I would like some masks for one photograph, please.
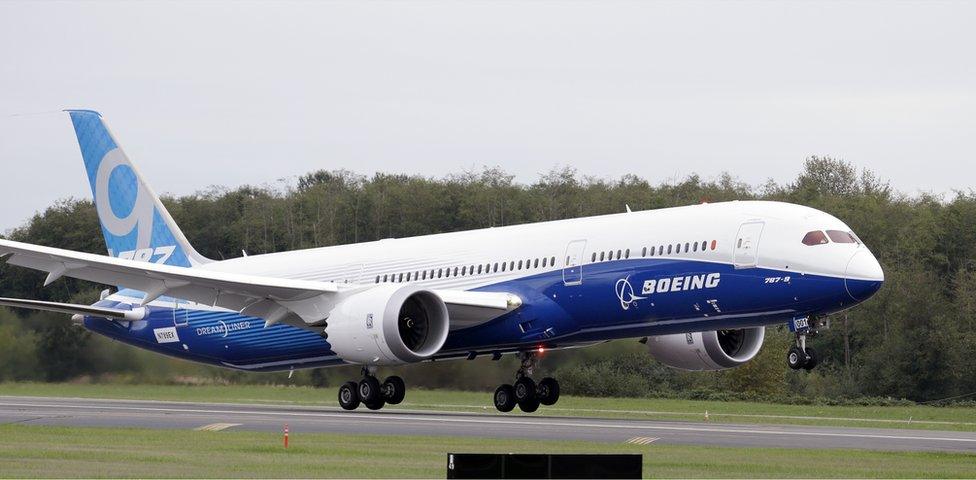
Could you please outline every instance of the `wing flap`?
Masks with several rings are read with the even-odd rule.
[[[146,309],[141,307],[130,310],[126,310],[91,306],[23,299],[7,298],[0,297],[0,306],[3,306],[76,315],[92,316],[130,321],[135,321],[144,319],[146,315]]]

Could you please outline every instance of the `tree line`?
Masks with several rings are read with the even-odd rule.
[[[887,275],[884,287],[869,301],[832,319],[832,326],[813,341],[823,363],[813,372],[792,372],[785,365],[785,351],[792,337],[784,327],[769,328],[765,348],[756,360],[738,369],[707,373],[678,372],[656,363],[636,341],[617,341],[607,346],[547,354],[541,368],[557,374],[568,392],[597,395],[778,398],[887,398],[923,401],[971,397],[976,385],[976,193],[961,190],[948,195],[908,194],[894,190],[876,174],[832,158],[809,157],[794,182],[747,185],[728,173],[711,180],[697,176],[656,184],[633,174],[614,179],[587,177],[568,167],[552,169],[528,185],[498,167],[440,177],[380,173],[367,177],[347,171],[316,171],[286,186],[246,186],[234,189],[215,187],[192,195],[164,198],[164,203],[198,251],[216,259],[297,249],[621,212],[728,200],[764,199],[797,203],[824,210],[849,224],[877,256]],[[0,380],[63,380],[86,378],[104,381],[207,382],[264,382],[330,385],[353,374],[341,369],[305,371],[289,379],[286,374],[248,374],[191,364],[126,347],[71,326],[62,315],[0,310]],[[105,248],[94,207],[90,200],[68,199],[57,202],[5,236],[19,241],[102,254]],[[481,359],[408,366],[399,370],[412,385],[486,390],[510,377],[515,368],[509,358],[488,369]],[[43,274],[5,265],[0,266],[0,296],[93,303],[102,287],[68,278],[43,289]]]

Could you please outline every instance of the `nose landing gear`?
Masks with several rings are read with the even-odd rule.
[[[340,406],[346,410],[355,410],[362,404],[371,410],[379,410],[387,404],[393,405],[401,403],[405,396],[405,383],[399,376],[390,376],[381,384],[374,375],[375,368],[363,367],[363,378],[360,382],[350,381],[343,384],[339,389],[338,398]]]
[[[803,369],[810,371],[819,363],[819,359],[813,349],[807,345],[807,338],[815,336],[818,332],[819,320],[814,318],[805,317],[793,319],[790,323],[790,328],[795,334],[796,340],[794,345],[790,347],[787,353],[787,362],[789,367],[794,370]]]
[[[502,412],[512,411],[516,405],[523,411],[527,413],[535,412],[542,405],[554,405],[558,400],[560,391],[558,382],[553,378],[549,377],[543,378],[538,384],[529,377],[538,361],[537,353],[533,352],[523,352],[519,354],[522,364],[516,375],[516,380],[513,385],[503,384],[496,389],[493,399],[496,409]]]

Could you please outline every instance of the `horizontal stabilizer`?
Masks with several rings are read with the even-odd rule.
[[[129,321],[136,321],[144,319],[147,313],[145,308],[141,307],[130,310],[126,310],[91,306],[33,300],[9,298],[0,297],[0,306],[3,306],[61,313],[72,315],[78,315],[99,317]]]

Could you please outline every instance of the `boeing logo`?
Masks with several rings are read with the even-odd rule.
[[[707,274],[673,277],[669,278],[650,279],[644,282],[642,290],[642,295],[648,295],[654,293],[662,293],[682,291],[714,288],[718,286],[720,281],[720,273]]]
[[[615,285],[615,290],[621,306],[623,310],[628,310],[631,304],[637,300],[645,299],[647,297],[635,296],[633,288],[628,279],[622,278],[617,281]]]

